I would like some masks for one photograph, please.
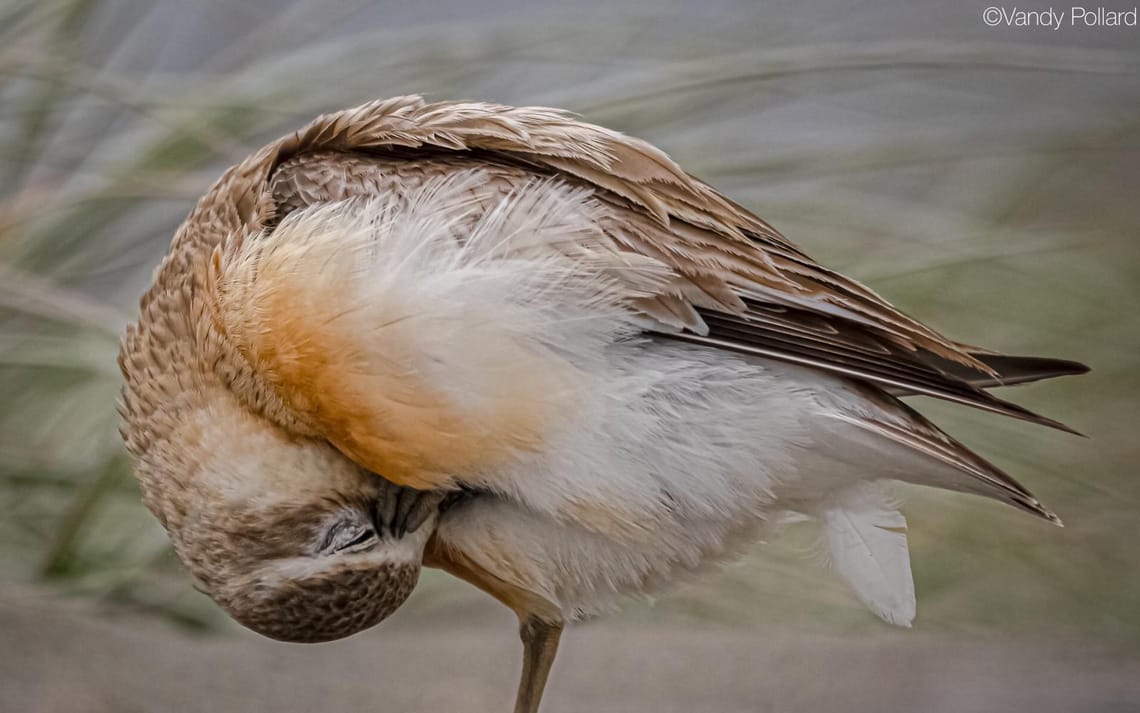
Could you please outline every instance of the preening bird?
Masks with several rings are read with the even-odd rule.
[[[919,393],[1062,429],[1061,425],[990,394],[989,387],[1084,372],[1077,362],[1004,355],[955,342],[897,310],[868,288],[813,261],[772,227],[691,175],[650,144],[551,110],[399,97],[321,117],[231,167],[185,220],[122,342],[122,428],[147,505],[165,527],[181,560],[213,599],[243,625],[275,639],[301,642],[334,640],[375,625],[404,603],[424,566],[443,569],[485,591],[518,613],[525,661],[515,711],[536,711],[564,623],[604,611],[624,596],[645,594],[725,560],[793,518],[817,520],[833,566],[868,607],[889,622],[908,626],[916,613],[905,522],[884,484],[896,480],[988,496],[1060,524],[1026,488],[933,425],[899,398]]]

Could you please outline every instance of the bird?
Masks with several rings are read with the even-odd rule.
[[[402,96],[323,115],[232,166],[198,202],[177,232],[121,342],[121,430],[143,497],[198,587],[239,623],[267,637],[294,643],[344,638],[381,622],[405,602],[424,567],[443,570],[483,590],[517,614],[524,655],[515,713],[537,712],[564,626],[709,571],[794,521],[815,522],[832,567],[858,598],[886,622],[910,627],[916,612],[905,519],[889,489],[893,480],[986,496],[1060,525],[1060,520],[1016,480],[935,426],[902,398],[924,395],[1074,433],[1072,428],[996,396],[989,389],[1088,371],[1082,363],[1055,358],[1011,356],[952,340],[897,309],[867,287],[818,263],[762,219],[684,170],[654,145],[552,109]]]

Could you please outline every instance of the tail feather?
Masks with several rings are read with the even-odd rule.
[[[961,492],[970,492],[1008,503],[1060,526],[1060,519],[1036,499],[1029,490],[1001,469],[944,432],[915,410],[899,400],[868,388],[858,388],[863,399],[861,411],[850,406],[829,415],[847,426],[854,426],[854,430],[834,429],[829,434],[831,447],[843,447],[849,459],[858,453],[858,464],[880,477]]]

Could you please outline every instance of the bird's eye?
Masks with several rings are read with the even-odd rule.
[[[342,521],[330,528],[327,532],[319,549],[322,553],[329,554],[351,550],[366,544],[376,537],[375,530],[368,526],[362,526],[357,523],[349,521]]]
[[[355,537],[338,548],[340,550],[350,549],[365,543],[374,538],[374,533],[369,527],[363,530]]]

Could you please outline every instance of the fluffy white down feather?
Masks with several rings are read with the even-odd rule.
[[[315,246],[336,246],[333,264],[320,278],[339,281],[346,302],[343,316],[374,354],[381,355],[394,329],[416,345],[415,367],[473,419],[522,368],[561,374],[556,400],[571,406],[546,431],[541,449],[519,452],[492,472],[457,473],[457,479],[495,491],[501,497],[474,499],[448,512],[438,526],[441,540],[499,577],[545,596],[571,618],[607,608],[621,595],[642,594],[732,555],[795,512],[821,518],[834,565],[871,609],[888,621],[908,625],[915,611],[903,518],[876,491],[856,486],[888,477],[905,477],[895,459],[904,448],[851,424],[870,409],[876,417],[897,421],[906,415],[885,412],[834,376],[774,361],[741,358],[721,351],[640,336],[645,325],[622,306],[637,293],[610,278],[615,270],[632,271],[650,283],[669,279],[668,269],[650,259],[632,255],[624,265],[596,261],[590,243],[606,239],[595,227],[602,205],[587,192],[550,180],[539,181],[487,209],[478,207],[479,171],[429,182],[406,194],[320,206],[289,215],[274,232],[258,241],[258,251],[290,250],[311,260]]]

